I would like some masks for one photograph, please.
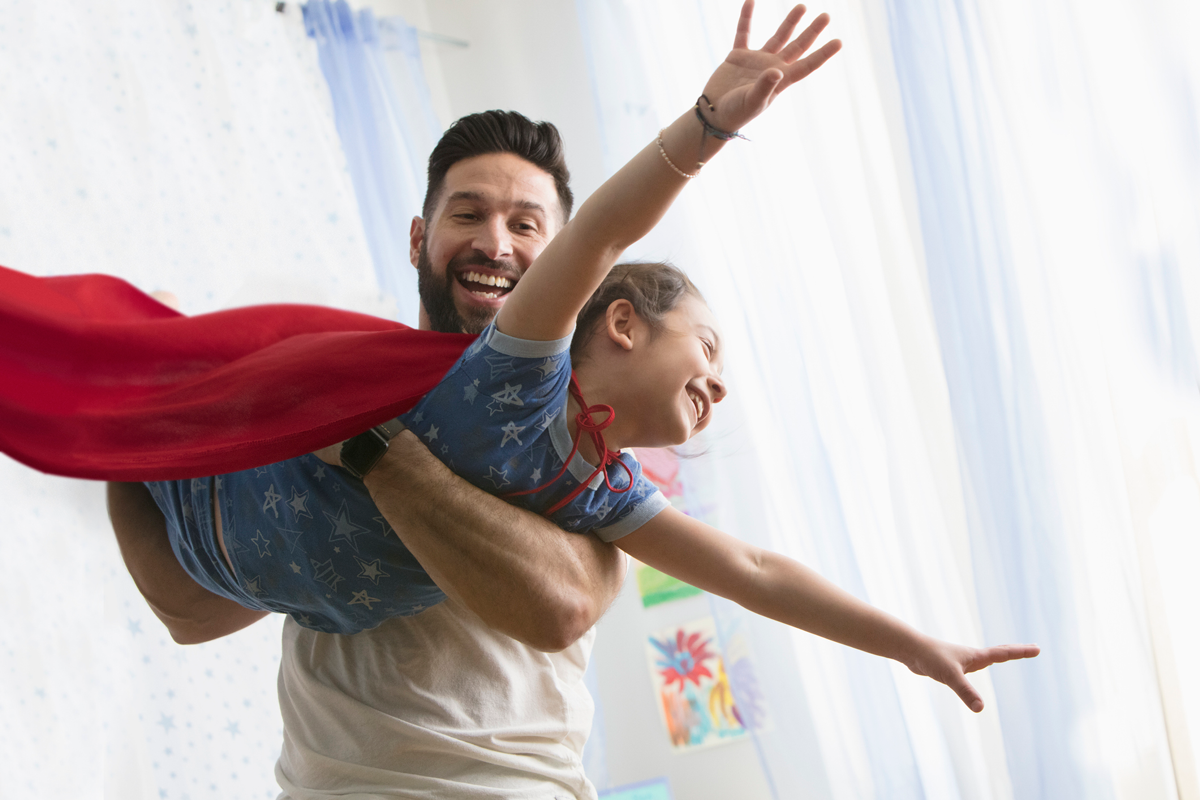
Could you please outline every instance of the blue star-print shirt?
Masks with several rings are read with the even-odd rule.
[[[360,481],[308,455],[275,464],[208,479],[147,483],[166,518],[173,550],[188,573],[208,589],[248,607],[291,614],[300,625],[322,631],[348,634],[375,627],[389,617],[417,614],[445,597],[385,521]],[[402,419],[453,471],[490,493],[502,494],[542,486],[560,471],[572,447],[565,411],[570,374],[569,339],[541,343],[509,337],[490,326],[420,403]],[[645,477],[631,455],[623,456],[635,479],[629,492],[611,493],[599,474],[576,499],[549,517],[566,531],[594,532],[610,542],[637,529],[670,504]],[[562,477],[536,493],[511,499],[517,504],[542,514],[589,477],[595,468],[577,454]],[[220,499],[225,544],[234,567],[231,571],[217,547],[211,514],[213,490]],[[629,482],[624,469],[609,468],[609,479],[619,490]]]

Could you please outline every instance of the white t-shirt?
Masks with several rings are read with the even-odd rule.
[[[594,638],[594,629],[560,654],[541,653],[491,629],[466,608],[449,599],[415,616],[392,618],[377,628],[352,635],[326,634],[303,628],[290,619],[285,621],[278,694],[284,723],[284,744],[275,774],[283,791],[279,800],[325,800],[329,798],[441,798],[457,800],[519,798],[523,800],[594,799],[597,793],[585,776],[580,756],[592,721],[593,703],[583,679]]]

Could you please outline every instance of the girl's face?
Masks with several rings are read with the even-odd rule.
[[[631,377],[637,389],[631,398],[635,406],[628,411],[638,418],[643,446],[665,446],[683,443],[709,425],[714,405],[725,397],[726,391],[720,376],[722,365],[721,339],[715,318],[705,303],[694,296],[688,296],[664,318],[665,330],[642,343],[641,353],[636,356]]]

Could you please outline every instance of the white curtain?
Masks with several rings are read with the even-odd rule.
[[[394,303],[379,291],[330,102],[330,92],[296,6],[279,15],[267,2],[147,4],[64,0],[56,3],[4,2],[0,17],[0,264],[40,275],[99,271],[122,276],[144,290],[172,289],[188,314],[267,300],[327,303],[391,317]],[[1,562],[0,605],[6,619],[0,650],[0,798],[265,798],[277,795],[272,769],[282,740],[275,691],[281,617],[219,642],[184,648],[174,645],[135,590],[119,559],[99,484],[48,478],[0,457]]]
[[[705,441],[710,456],[687,463],[688,480],[703,488],[721,527],[809,563],[843,586],[937,637],[971,643],[1038,642],[1043,656],[975,675],[989,710],[972,716],[950,691],[893,666],[714,604],[717,615],[752,629],[762,685],[776,724],[754,737],[769,796],[848,798],[1174,798],[1195,796],[1194,747],[1200,728],[1193,674],[1200,598],[1185,572],[1199,555],[1200,500],[1192,451],[1200,436],[1195,357],[1200,306],[1200,134],[1200,61],[1189,48],[1199,22],[1194,4],[1150,2],[1134,10],[1109,3],[836,0],[826,5],[845,52],[782,99],[712,162],[638,254],[671,258],[697,277],[726,332],[729,396]],[[704,77],[731,44],[738,2],[579,3],[611,172],[695,100]],[[758,3],[756,47],[787,10],[783,3]],[[705,764],[695,760],[671,778],[703,784]],[[635,778],[609,763],[616,785]]]

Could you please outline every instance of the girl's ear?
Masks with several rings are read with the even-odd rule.
[[[633,350],[633,330],[640,320],[630,301],[626,299],[616,299],[607,307],[605,322],[605,330],[609,338],[619,347],[625,350]]]

